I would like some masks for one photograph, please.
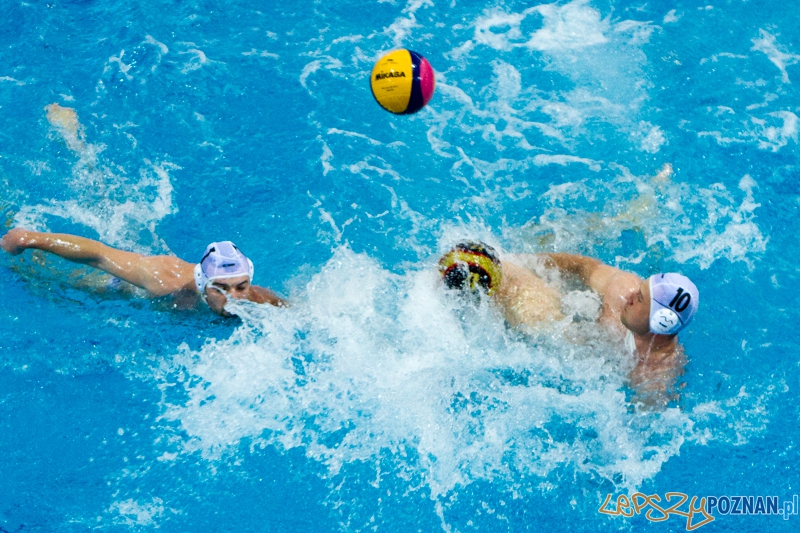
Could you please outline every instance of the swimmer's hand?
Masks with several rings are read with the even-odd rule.
[[[3,250],[12,255],[19,255],[27,248],[26,241],[26,230],[19,228],[14,228],[4,235],[0,241],[0,246]]]

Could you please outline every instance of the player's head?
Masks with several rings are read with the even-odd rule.
[[[194,273],[195,284],[202,298],[214,312],[223,316],[231,316],[224,309],[228,296],[235,298],[244,299],[248,296],[254,272],[254,265],[231,241],[222,241],[209,244],[200,262],[195,266]]]
[[[663,335],[674,335],[687,326],[693,318],[697,310],[699,302],[699,291],[692,281],[680,274],[674,273],[664,273],[652,276],[642,283],[638,292],[629,297],[627,304],[623,309],[621,317],[622,323],[632,332],[640,334],[651,333]]]
[[[439,262],[439,269],[447,288],[475,292],[483,289],[487,294],[492,295],[502,281],[502,271],[500,262],[495,250],[490,246],[480,242],[465,241],[458,244],[441,258]]]

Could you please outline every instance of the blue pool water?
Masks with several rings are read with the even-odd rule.
[[[608,493],[777,496],[782,504],[800,492],[798,297],[799,162],[800,7],[773,0],[678,1],[464,2],[435,0],[284,2],[53,0],[49,2],[3,0],[0,40],[0,205],[3,225],[72,232],[143,253],[171,253],[195,262],[209,241],[232,239],[255,261],[255,282],[270,286],[294,302],[290,309],[239,307],[243,320],[223,320],[207,310],[173,313],[162,303],[90,289],[105,280],[53,257],[0,255],[3,297],[0,325],[0,531],[572,531],[685,531],[681,517],[650,524],[644,516],[611,518],[597,511]],[[558,251],[588,254],[644,276],[662,270],[683,271],[702,293],[699,314],[681,338],[689,359],[680,401],[661,412],[634,409],[629,402],[624,357],[604,342],[570,343],[558,335],[529,338],[505,327],[492,307],[460,307],[438,288],[435,261],[449,244],[466,237],[483,239],[507,254]],[[367,81],[373,63],[382,53],[404,46],[426,55],[438,75],[436,94],[427,108],[411,117],[390,116],[374,102]],[[703,531],[797,531],[800,517],[718,515]],[[44,110],[52,103],[75,110],[80,127],[69,124]],[[592,303],[588,293],[572,292],[564,306],[579,315]],[[652,179],[666,163],[675,169],[669,180]]]

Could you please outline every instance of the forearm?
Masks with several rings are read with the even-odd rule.
[[[595,259],[579,255],[563,253],[547,253],[536,255],[544,260],[545,266],[557,269],[563,273],[577,276],[587,285],[593,272],[602,263]]]
[[[541,254],[546,266],[554,267],[567,274],[574,275],[580,279],[585,285],[603,296],[609,288],[609,284],[615,281],[630,284],[632,278],[634,283],[642,281],[634,274],[625,272],[617,268],[605,264],[599,260],[584,256],[571,254],[559,253],[555,254]]]
[[[30,231],[25,231],[15,237],[19,239],[18,246],[23,249],[38,249],[52,253],[73,262],[97,266],[103,255],[103,251],[108,248],[100,242],[85,238],[67,234],[49,233]]]

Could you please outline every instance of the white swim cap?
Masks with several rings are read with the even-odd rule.
[[[651,299],[650,314],[650,331],[655,334],[674,335],[690,323],[696,313],[699,302],[699,292],[693,282],[683,275],[675,273],[668,273],[664,274],[657,274],[649,278],[650,295]]]
[[[218,279],[248,275],[252,281],[254,273],[253,263],[230,241],[223,241],[209,244],[200,262],[195,266],[194,273],[195,285],[202,296],[208,283]]]

